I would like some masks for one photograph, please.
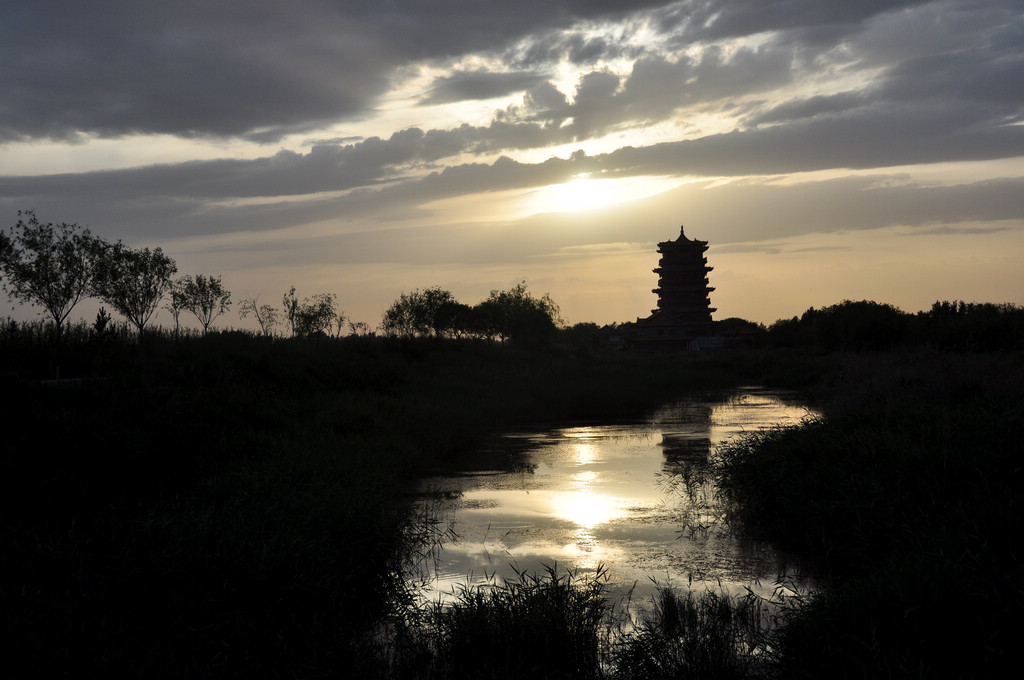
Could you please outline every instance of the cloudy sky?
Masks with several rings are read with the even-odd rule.
[[[1024,303],[1024,5],[1018,0],[909,1],[751,0],[567,0],[307,0],[35,1],[0,4],[0,226],[14,224],[19,209],[34,209],[43,221],[74,221],[109,239],[166,250],[184,273],[219,273],[233,294],[276,303],[292,284],[301,296],[334,291],[350,319],[374,324],[400,292],[438,284],[469,304],[524,279],[536,294],[550,292],[568,322],[636,320],[654,307],[656,244],[680,233],[708,241],[715,318],[737,316],[766,323],[846,299],[872,299],[917,312],[938,299]]]

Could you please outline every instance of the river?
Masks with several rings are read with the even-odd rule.
[[[583,574],[605,568],[611,592],[643,599],[660,586],[700,586],[735,592],[750,588],[767,594],[794,575],[782,576],[783,563],[770,547],[738,538],[725,524],[712,481],[704,473],[716,446],[746,433],[773,426],[795,424],[816,413],[784,393],[748,388],[737,392],[668,404],[642,421],[610,424],[579,424],[504,434],[454,468],[425,480],[423,510],[443,537],[413,573],[425,599],[446,600],[461,587],[517,578],[517,572],[541,572],[550,566]]]

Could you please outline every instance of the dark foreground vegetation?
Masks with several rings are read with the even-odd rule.
[[[119,325],[66,327],[61,343],[62,381],[50,381],[53,343],[44,325],[7,323],[0,332],[0,380],[9,398],[0,471],[0,618],[6,663],[38,677],[49,674],[203,677],[854,677],[985,676],[1009,654],[1009,640],[1021,621],[1023,573],[1013,539],[1020,530],[1023,359],[1018,353],[916,353],[852,354],[792,348],[652,356],[599,350],[570,333],[531,347],[472,340],[356,337],[284,340],[238,332],[138,336]],[[797,429],[762,433],[724,452],[718,464],[739,527],[771,539],[824,575],[824,592],[770,613],[757,599],[665,592],[647,615],[630,628],[604,598],[600,575],[524,574],[520,583],[471,592],[447,608],[416,606],[401,577],[407,560],[427,547],[436,533],[428,520],[411,515],[413,485],[421,473],[469,451],[488,433],[535,422],[632,417],[693,392],[756,383],[801,389],[824,405],[828,417]]]

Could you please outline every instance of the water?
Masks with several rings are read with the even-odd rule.
[[[634,598],[653,594],[657,585],[687,586],[698,584],[735,592],[748,587],[769,593],[780,576],[781,562],[770,548],[739,539],[723,524],[713,485],[704,473],[714,447],[744,433],[775,425],[794,424],[814,413],[781,393],[747,388],[727,396],[667,405],[644,422],[578,426],[506,434],[475,455],[460,468],[426,480],[424,507],[448,536],[419,566],[415,577],[422,583],[424,598],[445,600],[461,586],[516,579],[516,571],[541,572],[551,565],[584,573],[606,568],[612,593],[632,590]]]

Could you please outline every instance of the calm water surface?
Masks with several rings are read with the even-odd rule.
[[[690,582],[738,591],[747,586],[770,593],[782,567],[772,550],[731,536],[721,520],[713,486],[702,474],[716,446],[744,433],[783,424],[794,424],[815,413],[781,393],[748,388],[726,396],[668,405],[643,422],[607,425],[588,425],[506,434],[472,457],[463,467],[425,481],[425,508],[450,535],[420,566],[417,576],[428,599],[446,599],[457,588],[496,579],[516,580],[516,570],[538,572],[551,564],[585,573],[604,565],[613,592],[634,588],[634,598],[651,594],[658,585],[687,586]]]

